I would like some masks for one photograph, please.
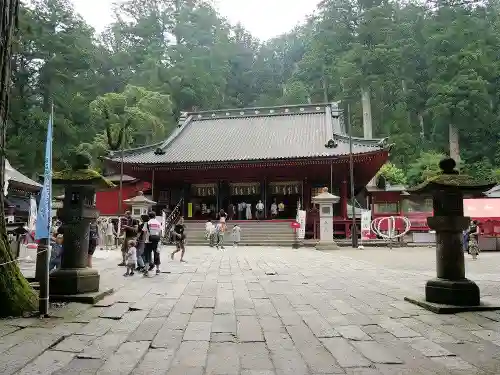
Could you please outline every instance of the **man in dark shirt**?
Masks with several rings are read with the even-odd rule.
[[[176,246],[176,250],[171,254],[171,258],[173,261],[174,257],[174,256],[177,252],[181,251],[181,256],[180,260],[181,262],[185,262],[183,259],[185,252],[185,237],[186,239],[185,230],[184,220],[183,216],[181,216],[178,221],[176,225],[174,227],[173,233]]]
[[[124,232],[125,236],[121,249],[122,255],[122,262],[118,266],[126,266],[126,256],[128,248],[127,245],[130,240],[135,240],[138,230],[138,221],[132,218],[130,210],[125,212],[125,217],[122,221],[121,226],[121,230]]]

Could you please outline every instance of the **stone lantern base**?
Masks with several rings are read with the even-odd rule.
[[[427,302],[442,304],[461,306],[471,306],[480,304],[480,290],[476,283],[468,279],[458,280],[449,280],[436,278],[427,281],[425,288],[425,298]]]
[[[71,268],[69,269],[60,269],[54,272],[50,276],[50,281],[49,288],[51,301],[68,302],[95,303],[114,291],[110,289],[99,291],[99,285],[100,277],[97,270],[89,268]]]

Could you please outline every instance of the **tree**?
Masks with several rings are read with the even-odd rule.
[[[23,276],[11,252],[6,232],[4,212],[3,208],[0,212],[0,262],[2,269],[0,276],[0,316],[17,316],[35,309],[37,301],[36,294]],[[0,179],[3,188],[5,179],[5,157],[7,120],[10,96],[9,92],[11,85],[11,68],[13,39],[18,20],[19,0],[2,0],[0,11],[0,32],[2,36],[0,40],[0,134]],[[0,193],[0,207],[4,207],[4,195]]]
[[[128,85],[122,93],[108,93],[95,99],[90,105],[90,109],[96,134],[93,142],[79,145],[80,150],[85,150],[95,157],[103,156],[109,150],[119,150],[122,146],[126,148],[147,145],[163,139],[174,129],[175,125],[173,114],[173,106],[170,96],[147,90],[143,88]]]
[[[423,182],[427,179],[436,175],[441,172],[439,168],[439,162],[447,156],[443,154],[435,152],[422,152],[418,158],[414,162],[409,165],[407,173],[407,178],[409,186],[414,186]]]
[[[403,170],[397,167],[391,163],[387,163],[382,166],[377,175],[383,177],[385,181],[392,185],[406,185],[407,182],[405,174]]]

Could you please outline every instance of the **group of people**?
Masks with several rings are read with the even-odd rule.
[[[156,275],[160,274],[160,266],[161,264],[159,244],[161,239],[162,225],[156,218],[155,212],[151,212],[147,215],[141,215],[141,223],[132,217],[128,210],[121,224],[121,228],[124,235],[124,239],[121,250],[122,254],[122,261],[118,266],[126,266],[127,270],[124,276],[130,276],[134,275],[135,271],[143,273],[147,277],[156,267]],[[181,252],[180,262],[184,262],[185,246],[185,230],[183,217],[180,217],[173,229],[173,233],[175,240],[176,248],[170,255],[172,260],[177,252]]]
[[[219,221],[215,225],[209,218],[205,225],[205,238],[208,242],[210,247],[214,247],[214,246],[218,249],[224,249],[224,244],[225,234],[227,231],[227,219],[229,219],[229,216],[222,208],[217,215]],[[241,227],[237,223],[232,227],[233,246],[238,246],[241,238]]]
[[[255,216],[255,219],[259,220],[263,220],[265,217],[265,206],[262,200],[258,200],[254,207],[252,203],[240,202],[236,205],[230,203],[228,207],[228,212],[227,214],[229,219],[248,220],[252,220]],[[285,210],[285,206],[283,202],[277,203],[276,199],[274,199],[270,207],[269,213],[271,218],[274,219],[278,217],[283,217]]]

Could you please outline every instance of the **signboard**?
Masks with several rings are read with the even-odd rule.
[[[298,228],[298,233],[297,235],[298,239],[303,239],[305,238],[306,222],[306,211],[304,210],[298,210],[297,213],[297,219],[296,221],[300,224],[300,228]]]
[[[193,185],[192,186],[192,194],[195,196],[199,197],[212,196],[216,196],[216,185],[214,184],[195,185],[197,184]]]
[[[169,203],[169,191],[167,190],[162,190],[164,191],[159,191],[158,198],[158,203],[170,204]]]
[[[271,194],[276,195],[294,195],[301,194],[301,183],[299,182],[282,182],[278,183],[274,182],[276,183],[271,183],[270,186]]]
[[[371,225],[371,211],[363,211],[361,214],[361,236],[362,240],[366,240],[370,239]]]
[[[188,218],[192,218],[193,214],[193,205],[192,203],[188,203],[187,208],[187,214]]]
[[[260,193],[260,183],[233,183],[235,184],[230,184],[230,192],[231,196],[240,196],[259,195]]]

